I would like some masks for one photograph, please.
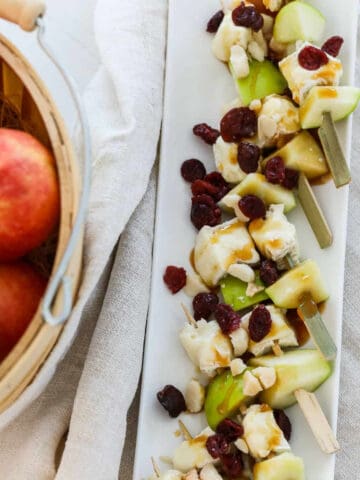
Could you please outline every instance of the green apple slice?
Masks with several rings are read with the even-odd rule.
[[[282,148],[273,153],[262,162],[263,169],[269,159],[278,156],[282,158],[286,167],[294,169],[303,172],[308,179],[313,179],[325,175],[328,171],[328,167],[324,153],[312,135],[308,131],[303,131],[297,135]]]
[[[305,480],[304,464],[302,459],[293,455],[292,453],[287,452],[282,454],[255,464],[253,472],[254,480]]]
[[[299,389],[303,389],[309,392],[314,392],[331,374],[332,370],[330,362],[327,361],[318,350],[305,349],[301,350],[298,349],[284,353],[282,356],[269,355],[251,359],[248,364],[254,367],[272,367],[276,369],[277,380],[275,384],[269,389],[263,391],[260,395],[260,400],[275,409],[284,409],[296,403],[294,392]]]
[[[282,8],[277,15],[275,20],[273,33],[275,41],[282,43],[292,43],[301,40],[312,42],[316,42],[321,39],[325,26],[325,19],[321,12],[309,4],[302,1],[292,1]]]
[[[247,296],[246,292],[248,284],[230,275],[228,275],[222,279],[220,284],[221,290],[222,295],[225,303],[229,305],[236,311],[238,311],[259,303],[269,298],[265,291],[265,289],[251,297]],[[255,284],[263,287],[264,285],[261,280],[257,271],[256,273]]]
[[[323,280],[318,266],[314,261],[309,259],[299,264],[294,268],[285,273],[278,281],[266,289],[266,292],[275,305],[280,308],[293,309],[298,308],[301,302],[302,298],[305,294],[310,294],[312,298],[317,304],[326,300],[330,296]]]
[[[268,182],[263,174],[257,173],[252,173],[247,175],[245,179],[241,183],[236,186],[223,198],[219,204],[221,208],[228,209],[227,204],[227,200],[235,195],[242,197],[249,194],[255,195],[261,198],[267,205],[274,204],[284,204],[284,212],[288,212],[296,207],[296,201],[293,192],[279,185],[275,185]]]
[[[208,424],[214,430],[221,421],[232,415],[237,411],[241,404],[245,404],[250,399],[243,394],[243,374],[233,377],[230,371],[227,370],[216,376],[211,382],[208,387],[205,403],[205,412]]]
[[[315,86],[310,91],[300,109],[300,121],[303,129],[317,128],[321,126],[324,112],[330,112],[334,122],[339,121],[349,116],[356,108],[360,100],[360,89],[355,87],[347,86],[334,87],[324,86]]]
[[[277,67],[273,63],[268,60],[261,62],[254,60],[249,63],[250,72],[248,76],[244,78],[237,78],[232,67],[231,63],[229,63],[229,67],[234,79],[239,95],[241,101],[244,106],[248,106],[253,100],[258,99],[260,100],[271,94],[282,94],[287,86],[287,82]]]

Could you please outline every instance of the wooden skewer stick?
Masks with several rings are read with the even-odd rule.
[[[318,131],[320,141],[322,145],[332,177],[336,187],[339,188],[350,183],[351,179],[351,174],[340,144],[339,138],[336,131],[335,125],[330,112],[324,112],[322,124]]]
[[[155,457],[151,457],[151,460],[154,472],[157,477],[160,478],[161,474],[161,472],[158,465],[157,464],[154,458]]]
[[[327,420],[315,395],[302,389],[300,389],[295,391],[295,396],[304,415],[321,449],[325,453],[330,454],[334,453],[340,449],[340,446]]]
[[[193,437],[190,433],[188,429],[186,427],[184,423],[180,420],[178,422],[180,430],[184,438],[184,439],[188,441],[193,439]]]
[[[193,316],[192,316],[190,312],[187,308],[182,302],[181,305],[181,306],[190,325],[193,325],[196,329],[197,327],[197,323]]]
[[[282,356],[284,353],[280,346],[279,341],[276,340],[272,348],[274,355],[278,357]]]
[[[337,348],[323,320],[315,302],[310,293],[305,293],[300,300],[300,304],[298,310],[316,346],[326,360],[332,360],[337,356]],[[296,264],[288,254],[286,260],[290,268],[296,268]]]
[[[323,212],[316,198],[312,188],[307,178],[304,173],[300,173],[297,193],[304,212],[321,248],[327,248],[333,243],[333,235]]]

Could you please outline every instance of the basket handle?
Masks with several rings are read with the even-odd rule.
[[[34,30],[36,26],[36,21],[38,17],[43,15],[46,8],[44,0],[0,0],[0,17],[11,22],[19,25],[23,30],[30,31]]]

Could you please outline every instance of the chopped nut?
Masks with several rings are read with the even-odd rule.
[[[274,368],[272,367],[258,367],[253,370],[252,371],[251,373],[259,379],[264,389],[267,389],[271,387],[275,384],[276,380],[276,372]]]
[[[242,416],[246,415],[247,410],[247,406],[246,405],[242,403],[241,405],[240,403],[239,409],[240,413]],[[241,420],[239,415],[239,423],[241,423],[242,419]]]
[[[208,464],[203,467],[203,468],[200,473],[200,480],[222,480],[221,476],[218,472],[213,464]]]
[[[193,469],[187,473],[184,477],[184,480],[199,480],[199,477],[196,469]]]
[[[250,453],[249,452],[249,449],[247,445],[247,444],[244,439],[240,438],[234,442],[234,443],[237,448],[242,452],[246,454]]]
[[[276,12],[279,11],[282,6],[283,2],[283,0],[263,0],[263,3],[266,8],[272,12]]]
[[[239,375],[247,368],[246,365],[241,358],[237,358],[237,359],[232,360],[230,364],[230,368],[231,370],[232,376],[236,376]]]
[[[257,113],[261,110],[262,106],[262,104],[261,100],[257,99],[254,99],[249,105],[249,109],[255,111]]]
[[[282,55],[285,55],[287,52],[287,47],[288,45],[283,43],[277,42],[273,37],[271,40],[269,45],[270,47],[273,51]]]
[[[264,14],[262,14],[263,20],[264,20],[264,24],[262,29],[264,36],[271,36],[273,28],[274,23],[274,19],[270,15]]]
[[[263,62],[265,58],[265,52],[262,48],[256,41],[253,40],[249,43],[248,47],[248,51],[254,59],[260,62]]]
[[[203,386],[196,380],[191,380],[186,388],[185,395],[185,402],[188,410],[192,413],[197,413],[201,411],[203,407],[205,399],[205,390]]]
[[[254,282],[255,278],[255,273],[253,269],[248,265],[244,264],[238,264],[236,263],[231,265],[228,269],[228,273],[246,283],[253,282]]]
[[[234,207],[234,212],[237,218],[241,221],[245,223],[249,222],[250,218],[245,215],[242,212],[239,207],[238,202],[234,204],[233,209]],[[240,196],[238,196],[238,201],[240,200]]]
[[[237,78],[246,78],[249,74],[249,64],[248,57],[244,48],[239,45],[235,45],[231,47],[231,53],[230,60],[234,73]]]
[[[265,287],[257,285],[254,283],[250,282],[247,287],[246,294],[250,298],[254,296],[265,289]]]
[[[269,116],[265,115],[260,115],[258,118],[258,132],[259,138],[261,142],[266,142],[267,139],[271,139],[276,135],[277,131],[277,125],[275,120]]]
[[[249,341],[249,337],[248,332],[243,328],[241,327],[236,330],[230,334],[230,339],[233,346],[235,355],[239,356],[243,355],[246,351],[248,347]]]
[[[209,292],[210,291],[201,278],[197,273],[189,273],[191,274],[187,274],[186,283],[185,288],[184,286],[184,291],[188,296],[192,298],[198,294],[199,293],[205,292]]]
[[[256,395],[263,390],[263,388],[260,383],[258,379],[249,371],[246,371],[244,375],[243,384],[243,391],[244,395],[249,396],[254,396]]]

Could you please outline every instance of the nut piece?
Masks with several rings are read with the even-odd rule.
[[[266,8],[272,12],[276,12],[279,11],[282,6],[283,2],[283,0],[263,0],[263,3]]]
[[[230,339],[234,349],[234,352],[236,356],[240,356],[244,354],[248,348],[249,342],[249,337],[248,332],[243,328],[241,327],[236,330],[230,334]]]
[[[191,298],[195,297],[198,293],[206,292],[210,292],[210,291],[201,278],[197,273],[188,273],[187,276],[186,280],[186,284],[184,288],[184,292]]]
[[[247,368],[246,365],[241,358],[238,358],[231,361],[230,366],[232,376],[236,376],[239,375]]]
[[[234,442],[234,445],[242,452],[247,454],[249,453],[249,449],[247,444],[244,439],[240,438]]]
[[[253,99],[249,105],[249,109],[254,111],[258,114],[262,107],[262,103],[261,100],[257,99]]]
[[[248,58],[246,52],[243,47],[239,45],[235,45],[231,47],[231,52],[230,61],[233,68],[235,74],[237,78],[244,78],[248,76],[250,71],[249,66]]]
[[[184,477],[184,480],[199,480],[199,477],[196,469],[193,469],[187,473]]]
[[[255,281],[255,273],[253,269],[248,265],[244,264],[238,264],[236,263],[231,265],[228,269],[228,273],[246,283],[253,282]]]
[[[200,480],[222,480],[221,476],[216,469],[213,464],[208,464],[203,467],[203,468],[200,473]]]
[[[276,372],[274,368],[272,367],[258,367],[253,370],[252,369],[252,374],[258,378],[264,389],[267,389],[271,387],[275,384],[276,380]]]
[[[197,413],[201,411],[203,407],[205,399],[205,388],[196,380],[191,380],[186,388],[185,395],[185,402],[188,410],[192,413]]]
[[[250,282],[247,287],[246,294],[250,298],[254,296],[265,289],[265,287],[254,284],[256,283]]]
[[[256,395],[263,390],[263,388],[260,383],[258,379],[248,371],[246,371],[244,375],[243,384],[243,391],[244,395],[249,396],[254,396]]]

